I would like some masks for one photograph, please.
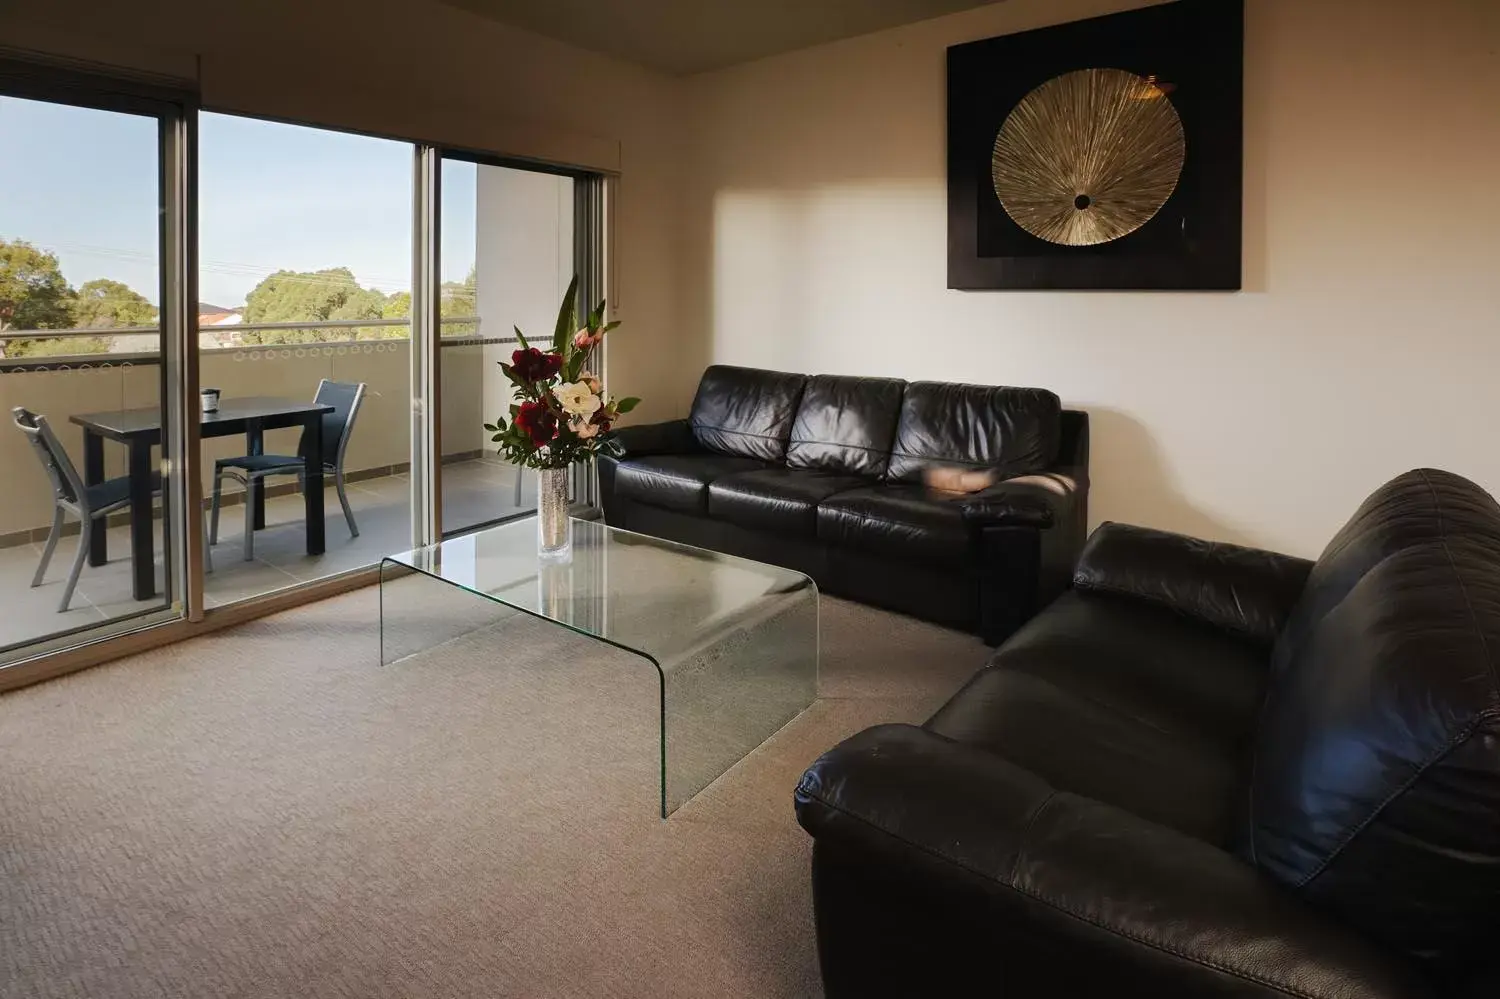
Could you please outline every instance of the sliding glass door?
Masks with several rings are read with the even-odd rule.
[[[202,422],[201,473],[215,571],[205,577],[205,603],[214,608],[374,565],[384,554],[412,546],[411,456],[412,148],[411,143],[207,111],[200,116],[200,264],[198,318],[201,386],[216,413]]]
[[[181,353],[172,338],[181,331],[180,285],[186,255],[183,218],[190,179],[187,102],[150,95],[122,95],[116,87],[79,77],[36,73],[0,62],[0,131],[8,151],[0,160],[0,395],[6,424],[0,442],[0,665],[98,638],[103,634],[179,617],[185,611],[181,532],[171,530],[187,496],[169,458],[180,446],[182,429],[170,386],[181,384]]]
[[[570,174],[462,159],[450,154],[442,160],[440,194],[440,306],[442,334],[437,355],[440,400],[439,450],[441,454],[439,490],[442,532],[449,535],[531,512],[535,506],[535,476],[496,457],[482,424],[509,413],[513,388],[499,367],[518,347],[515,328],[544,342],[551,337],[561,299],[575,272],[575,199],[578,180]]]
[[[7,424],[0,447],[0,687],[104,657],[113,646],[82,646],[169,621],[193,625],[268,594],[364,571],[388,554],[533,512],[536,479],[498,459],[482,425],[509,411],[512,389],[499,367],[518,346],[514,328],[550,337],[561,297],[576,274],[586,303],[604,297],[604,181],[598,175],[354,134],[198,110],[192,93],[0,59],[0,128],[10,152],[0,159],[0,401]],[[575,501],[590,501],[586,469],[574,480]],[[4,667],[60,654],[7,675]]]

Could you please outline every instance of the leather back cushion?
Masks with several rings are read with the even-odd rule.
[[[703,447],[720,453],[776,462],[784,460],[792,425],[802,396],[806,375],[714,364],[705,371],[689,415],[690,430]]]
[[[1060,435],[1060,401],[1054,393],[1043,389],[1000,387],[916,381],[906,387],[887,477],[899,481],[918,481],[927,467],[954,466],[993,468],[1005,475],[1044,470],[1056,460]]]
[[[1487,954],[1500,911],[1500,506],[1477,486],[1452,474],[1419,469],[1396,478],[1372,495],[1321,555],[1273,654],[1271,679],[1255,741],[1246,850],[1250,861],[1388,946],[1401,950],[1443,977],[1456,975]]]
[[[906,383],[896,379],[820,375],[809,378],[792,429],[786,460],[788,467],[876,477],[885,475]]]

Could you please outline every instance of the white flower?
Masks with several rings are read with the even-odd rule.
[[[586,418],[591,417],[602,405],[600,398],[594,394],[588,384],[581,381],[572,383],[563,383],[552,390],[554,396],[564,411],[571,416]]]
[[[599,425],[590,421],[577,419],[573,419],[569,421],[570,429],[582,439],[586,440],[592,438],[598,434],[601,429]]]

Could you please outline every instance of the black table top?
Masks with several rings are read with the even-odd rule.
[[[302,400],[297,401],[273,397],[222,398],[218,412],[201,415],[201,425],[207,428],[218,424],[240,426],[251,419],[300,418],[309,414],[334,412],[334,406]],[[162,416],[159,406],[138,409],[72,415],[71,422],[111,436],[127,436],[160,431]]]

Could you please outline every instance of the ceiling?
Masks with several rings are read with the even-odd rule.
[[[995,0],[444,0],[451,4],[499,21],[670,74],[683,75],[726,67],[737,63],[985,5]]]

